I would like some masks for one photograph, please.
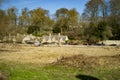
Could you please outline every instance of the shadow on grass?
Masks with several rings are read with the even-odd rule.
[[[17,50],[4,50],[0,49],[0,52],[17,52]]]
[[[76,75],[76,79],[77,78],[81,80],[100,80],[97,78],[92,76],[84,75],[78,74],[80,75]]]

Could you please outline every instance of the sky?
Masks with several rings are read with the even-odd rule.
[[[15,6],[19,11],[19,12],[24,8],[26,7],[30,10],[35,9],[40,7],[44,9],[49,10],[50,14],[55,14],[56,10],[61,8],[65,8],[69,9],[76,8],[76,10],[80,13],[78,14],[82,14],[82,13],[84,10],[86,2],[90,0],[5,0],[7,1],[3,3],[1,7],[2,7],[2,9],[6,10],[11,7]]]

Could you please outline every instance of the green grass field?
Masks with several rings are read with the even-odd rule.
[[[85,79],[81,79],[80,75],[84,75],[98,78],[100,80],[119,80],[120,78],[120,68],[109,68],[97,67],[93,69],[85,69],[81,70],[73,67],[57,66],[48,65],[44,66],[37,65],[31,64],[23,64],[7,62],[7,63],[0,62],[0,70],[5,73],[3,74],[6,75],[8,78],[8,80],[83,80]],[[87,80],[91,80],[91,78],[86,76]]]
[[[69,56],[71,56],[81,54],[87,54],[87,52],[88,52],[90,56],[95,54],[97,50],[99,51],[98,54],[94,57],[104,55],[108,56],[108,54],[110,54],[109,56],[113,55],[112,52],[115,54],[119,54],[119,48],[110,48],[106,47],[102,48],[94,48],[90,47],[86,48],[72,48],[66,47],[68,48],[58,47],[45,47],[37,48],[31,47],[26,47],[24,48],[18,49],[15,51],[9,51],[14,49],[6,50],[6,51],[2,49],[0,55],[0,80],[120,80],[120,64],[118,63],[112,62],[114,63],[110,65],[98,66],[97,65],[92,68],[81,68],[67,65],[60,65],[54,64],[56,65],[51,64],[51,60],[53,62],[54,60],[59,59],[59,56],[63,56],[68,57],[68,55],[68,54],[70,54]],[[116,60],[115,58],[111,59],[106,59],[108,57],[104,57],[103,59],[107,60]],[[105,54],[100,54],[101,52],[100,51],[107,52],[109,52]],[[69,48],[70,49],[69,53],[68,53],[67,54]],[[30,51],[27,50],[30,48],[30,50]],[[58,49],[60,50],[62,51],[58,51]],[[118,60],[117,62],[120,60],[118,58]],[[90,65],[86,65],[84,66],[88,66]],[[80,49],[81,53],[79,51]],[[45,62],[45,64],[42,63]],[[72,53],[75,52],[74,54]],[[47,53],[48,51],[48,55]],[[87,61],[89,61],[88,59]],[[68,60],[67,62],[69,62]],[[52,49],[54,50],[51,50]],[[27,53],[28,52],[30,53]],[[57,53],[54,53],[55,52]],[[111,61],[110,62],[112,63]],[[5,79],[2,79],[3,78]]]

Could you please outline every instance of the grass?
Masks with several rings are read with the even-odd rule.
[[[111,68],[95,67],[97,68],[90,70],[92,69],[82,70],[72,67],[58,66],[59,65],[55,66],[51,65],[42,66],[34,64],[27,64],[11,63],[6,63],[0,62],[0,70],[1,70],[7,74],[8,74],[8,80],[79,80],[81,79],[75,76],[83,75],[87,75],[98,78],[100,80],[119,80],[120,78],[120,68]]]
[[[28,64],[29,65],[25,64],[18,64],[14,65],[16,64],[12,65],[14,64],[8,66],[8,65],[1,63],[0,64],[1,64],[0,69],[6,73],[10,73],[9,74],[8,80],[64,80],[62,79],[66,80],[70,80],[68,79],[75,80],[79,80],[75,78],[75,75],[77,75],[78,71],[73,69],[74,68],[64,68],[60,66],[47,66],[49,65],[43,66],[32,65]]]
[[[8,80],[84,80],[83,78],[84,76],[81,77],[81,75],[85,75],[88,80],[92,79],[91,78],[91,77],[95,77],[99,79],[100,80],[120,80],[120,66],[114,66],[114,65],[110,67],[106,66],[97,66],[91,69],[81,69],[74,67],[59,65],[51,65],[52,62],[55,62],[63,56],[67,57],[70,56],[81,54],[84,54],[90,56],[100,56],[104,55],[109,56],[117,54],[120,54],[120,50],[119,48],[111,47],[36,47],[26,46],[22,46],[19,48],[1,48],[0,53],[0,72],[3,72],[8,78]]]
[[[100,56],[105,55],[109,56],[117,54],[120,54],[120,48],[108,47],[71,47],[73,46],[69,47],[40,47],[24,46],[20,47],[22,46],[19,47],[21,48],[16,47],[18,48],[11,48],[13,49],[6,48],[2,48],[4,49],[0,50],[1,55],[0,53],[0,59],[6,60],[8,61],[12,61],[24,63],[31,63],[42,64],[46,64],[51,63],[55,61],[63,56],[71,56],[75,55],[82,54],[90,56]]]

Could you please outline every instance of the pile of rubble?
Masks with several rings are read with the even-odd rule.
[[[120,66],[120,62],[119,64],[120,60],[120,55],[108,56],[92,56],[78,55],[74,55],[76,56],[66,57],[62,57],[61,59],[57,60],[57,62],[52,63],[55,65],[59,65],[68,66],[80,68],[80,69],[85,68],[90,68],[88,69],[93,68],[97,66]]]

